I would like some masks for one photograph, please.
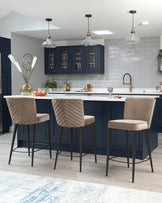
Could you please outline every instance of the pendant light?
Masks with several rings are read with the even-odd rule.
[[[48,23],[48,36],[46,40],[46,42],[45,40],[42,44],[42,47],[47,48],[55,48],[56,46],[51,37],[51,35],[49,29],[49,25],[52,20],[52,18],[46,18],[46,20]]]
[[[130,10],[129,13],[132,14],[132,26],[130,34],[132,34],[127,38],[124,40],[129,44],[136,44],[140,42],[140,38],[139,37],[135,35],[134,22],[134,15],[136,12],[136,10]]]
[[[91,35],[89,29],[89,18],[93,17],[92,16],[91,14],[86,14],[85,17],[88,18],[88,30],[86,39],[81,42],[81,45],[90,46],[92,46],[97,44],[97,42],[91,38]]]

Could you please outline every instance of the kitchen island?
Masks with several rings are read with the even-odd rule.
[[[84,101],[84,105],[85,115],[94,115],[96,122],[96,136],[97,154],[101,154],[105,155],[107,150],[108,121],[114,119],[118,119],[123,118],[125,98],[129,96],[125,96],[121,98],[114,98],[114,96],[110,96],[106,95],[102,96],[97,95],[84,95],[56,94],[53,94],[42,97],[31,96],[36,99],[37,109],[37,113],[50,113],[50,119],[52,147],[55,150],[57,145],[59,132],[59,128],[57,125],[51,102],[51,99],[56,98],[82,98]],[[125,131],[119,130],[113,130],[112,135],[112,140],[111,145],[110,154],[114,156],[126,156],[126,148]],[[83,152],[93,153],[93,152],[92,126],[86,126],[83,130]],[[42,147],[42,144],[47,144],[48,141],[47,136],[47,130],[46,123],[37,124],[36,131],[36,148]],[[149,136],[151,148],[152,152],[158,145],[157,119],[157,107],[155,110],[152,122],[151,129],[149,132]],[[142,132],[138,132],[136,150],[137,150],[136,157],[142,159],[144,159],[148,154],[145,139],[144,133]],[[27,131],[25,126],[19,126],[18,131],[18,147],[27,147]],[[63,151],[70,151],[70,131],[68,128],[64,128],[61,149]],[[79,152],[79,129],[75,128],[73,131],[73,151]],[[129,132],[129,144],[130,156],[132,153],[132,147],[133,139],[132,134],[133,133]],[[32,139],[32,127],[30,127],[30,142]]]

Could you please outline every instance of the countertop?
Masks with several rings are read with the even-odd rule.
[[[71,99],[74,98],[78,98],[82,99],[86,101],[103,101],[120,102],[124,102],[127,97],[148,97],[157,98],[160,96],[154,96],[138,95],[124,95],[120,98],[116,97],[114,97],[114,95],[109,96],[108,94],[106,95],[82,95],[78,94],[73,95],[69,94],[48,94],[45,96],[26,96],[18,95],[4,96],[4,98],[16,97],[20,97],[25,98],[23,97],[29,98],[42,99],[46,99],[63,98]]]

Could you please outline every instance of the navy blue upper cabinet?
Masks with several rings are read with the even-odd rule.
[[[72,47],[71,48],[71,59],[70,63],[71,73],[85,73],[86,64],[84,58],[85,60],[85,51],[83,46],[74,46]]]
[[[46,48],[44,49],[45,63],[45,74],[52,74],[57,73],[58,69],[57,71],[57,57],[58,59],[57,52],[57,48]]]
[[[70,61],[72,60],[70,55],[71,49],[71,48],[67,46],[65,47],[58,47],[57,50],[57,56],[58,56],[57,60],[57,64],[58,72],[57,73],[67,74],[70,73]]]
[[[47,48],[45,50],[45,74],[97,74],[104,74],[104,46],[100,45],[95,45],[97,46],[65,46],[54,48],[55,49]]]
[[[104,74],[104,47],[100,45],[95,45],[97,46],[87,46],[86,49],[86,73],[103,74]]]

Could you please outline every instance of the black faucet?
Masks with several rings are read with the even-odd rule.
[[[123,85],[129,85],[129,91],[132,92],[132,79],[130,74],[129,73],[125,73],[123,76]],[[128,75],[130,79],[130,82],[129,83],[125,83],[125,76]]]

